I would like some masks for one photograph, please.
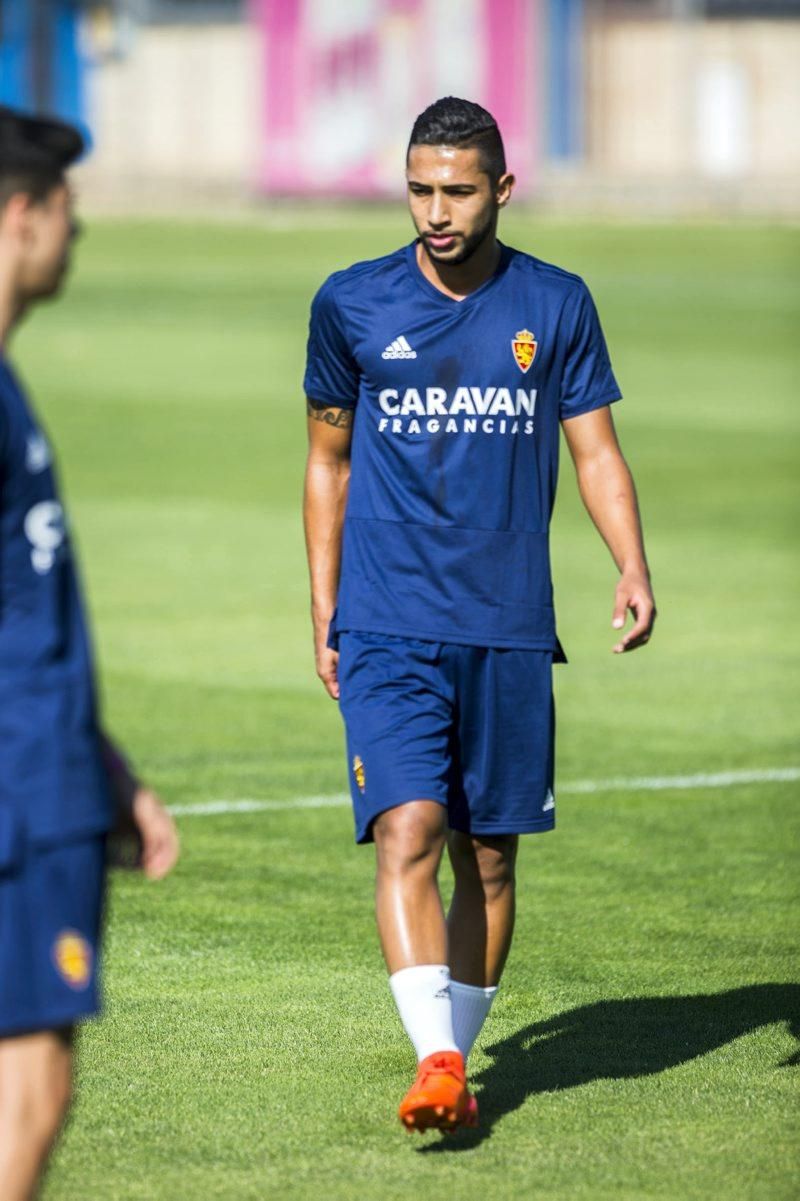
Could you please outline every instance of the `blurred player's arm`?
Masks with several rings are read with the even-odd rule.
[[[332,699],[339,698],[338,669],[338,653],[327,647],[328,629],[336,604],[339,580],[343,526],[350,474],[350,453],[354,412],[352,408],[327,406],[311,399],[307,401],[309,446],[304,487],[304,521],[311,590],[311,606],[317,672]]]
[[[610,551],[621,575],[616,591],[612,625],[616,629],[623,629],[628,608],[633,613],[634,624],[613,648],[615,653],[630,651],[646,643],[651,636],[656,612],[644,546],[638,503],[633,480],[618,443],[610,408],[605,406],[561,422],[575,466],[580,493],[587,510]]]
[[[179,841],[174,821],[155,792],[145,786],[137,777],[126,758],[105,732],[101,732],[101,753],[117,810],[117,823],[111,839],[119,844],[132,837],[138,844],[137,866],[151,879],[161,879],[175,866],[179,853]]]

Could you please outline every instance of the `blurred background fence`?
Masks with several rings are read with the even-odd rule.
[[[90,196],[140,210],[143,203],[236,202],[265,196],[392,197],[400,191],[402,150],[414,115],[433,99],[450,92],[476,98],[496,113],[524,196],[546,207],[590,211],[668,212],[689,210],[794,215],[800,208],[800,0],[249,0],[0,0],[0,100],[81,119],[90,129],[96,148],[85,170],[91,181]]]

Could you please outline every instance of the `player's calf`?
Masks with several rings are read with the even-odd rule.
[[[415,964],[446,964],[446,931],[437,881],[437,875],[445,840],[445,812],[440,804],[420,799],[383,812],[373,824],[377,856],[376,891],[376,913],[381,942],[389,971],[393,973]]]
[[[69,1109],[72,1090],[72,1056],[71,1031],[48,1031],[0,1039],[0,1197],[5,1201],[27,1201],[35,1195],[36,1186]]]

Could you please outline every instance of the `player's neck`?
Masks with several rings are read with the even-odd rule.
[[[24,305],[20,301],[15,280],[11,272],[3,269],[4,265],[0,259],[0,351],[5,350],[11,332],[22,316],[24,311]]]
[[[424,277],[440,291],[453,299],[460,300],[465,298],[484,284],[494,275],[500,263],[501,249],[496,237],[488,237],[465,262],[451,265],[438,263],[429,256],[421,241],[417,243],[416,252],[417,263]]]

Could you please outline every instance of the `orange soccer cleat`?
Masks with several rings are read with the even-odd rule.
[[[401,1103],[398,1113],[400,1120],[409,1132],[416,1130],[436,1129],[451,1131],[462,1125],[477,1126],[477,1103],[468,1090],[463,1058],[458,1051],[444,1051],[430,1055],[420,1062],[415,1082]]]

